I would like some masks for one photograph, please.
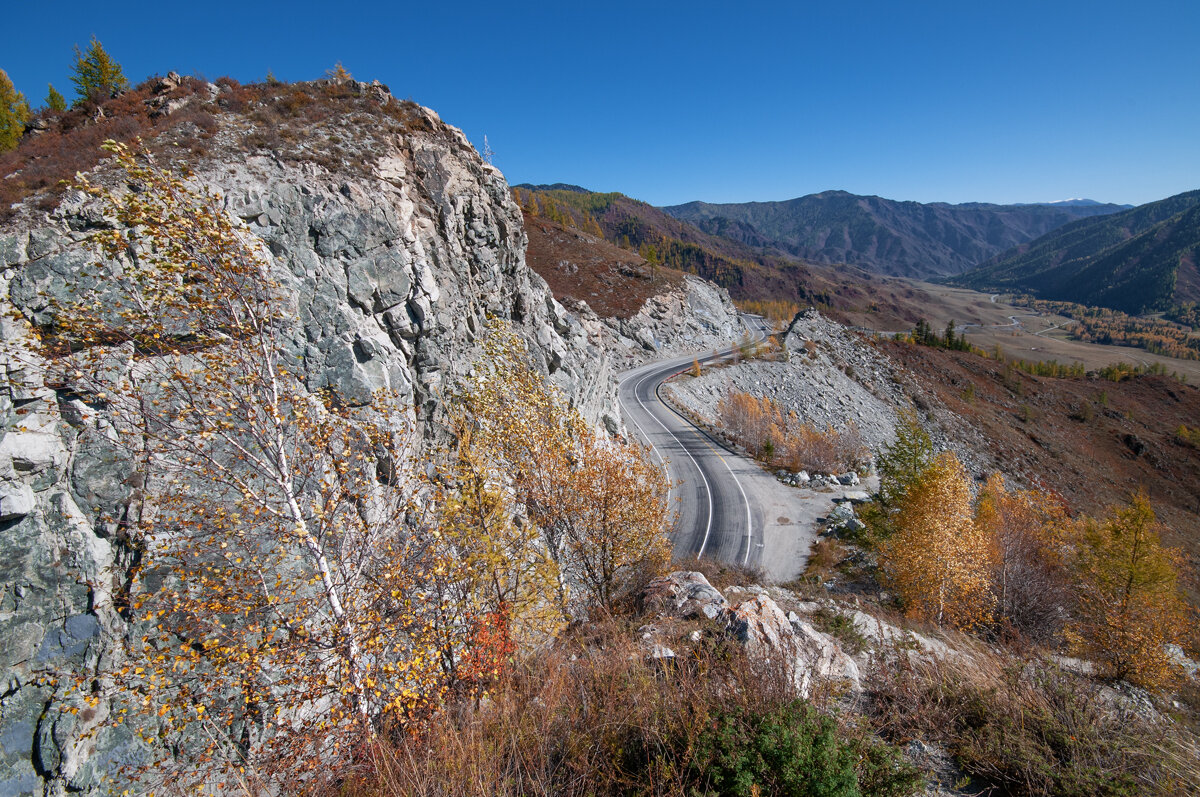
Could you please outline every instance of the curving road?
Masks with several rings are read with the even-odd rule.
[[[666,379],[692,366],[695,356],[689,355],[646,365],[623,374],[619,384],[619,398],[626,421],[631,430],[653,449],[655,458],[665,463],[674,486],[672,493],[678,510],[673,549],[677,558],[704,556],[753,567],[762,567],[764,518],[752,484],[761,481],[764,475],[758,466],[733,453],[664,403],[659,396],[659,389]],[[760,340],[765,337],[765,323],[751,316],[747,321]],[[714,359],[714,354],[699,357],[701,364]],[[732,352],[731,348],[715,354],[718,359]]]

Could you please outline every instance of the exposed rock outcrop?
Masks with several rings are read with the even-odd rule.
[[[858,665],[832,637],[819,631],[793,613],[786,613],[766,589],[759,586],[727,588],[725,596],[714,588],[701,572],[677,571],[650,581],[643,594],[643,602],[648,610],[666,618],[705,619],[712,622],[722,632],[745,646],[749,655],[761,661],[773,663],[790,678],[798,694],[808,696],[816,681],[840,683],[852,693],[862,692],[862,678]],[[643,627],[643,641],[652,654],[668,648],[659,640],[660,627],[653,624]]]
[[[953,449],[969,470],[979,475],[994,470],[981,433],[939,403],[915,384],[911,373],[862,334],[825,317],[813,308],[796,315],[783,336],[786,360],[748,360],[730,368],[708,370],[697,378],[684,378],[671,382],[669,395],[676,404],[694,417],[715,420],[719,402],[732,388],[775,400],[814,428],[842,430],[853,424],[872,453],[893,440],[899,411],[915,409],[938,449]]]
[[[525,263],[522,218],[500,173],[481,159],[459,130],[443,124],[433,112],[420,108],[422,124],[379,138],[359,162],[339,166],[242,150],[246,130],[226,120],[216,137],[217,151],[197,167],[197,179],[221,191],[228,212],[243,220],[268,250],[280,281],[296,306],[296,322],[285,345],[298,356],[307,390],[332,389],[347,404],[365,403],[375,389],[390,388],[412,404],[423,439],[430,445],[446,438],[438,422],[448,395],[480,355],[479,340],[489,315],[510,320],[549,376],[592,421],[615,425],[616,405],[610,358],[601,339],[562,307]],[[5,587],[0,600],[0,666],[6,674],[0,704],[0,795],[95,790],[105,769],[139,754],[130,732],[106,730],[83,742],[80,735],[98,720],[93,714],[65,711],[64,697],[73,673],[95,671],[125,628],[111,597],[131,556],[113,534],[136,489],[125,461],[92,421],[97,409],[46,383],[28,344],[28,322],[45,323],[53,305],[48,297],[67,298],[81,267],[95,257],[86,241],[104,221],[89,199],[70,195],[50,217],[24,213],[0,232],[0,308],[18,319],[3,318],[5,380],[0,388],[0,566]],[[116,179],[101,170],[94,178],[102,183]]]
[[[637,313],[628,319],[607,319],[608,326],[615,332],[615,340],[611,347],[623,367],[633,367],[654,358],[691,353],[704,353],[709,350],[726,347],[744,335],[746,330],[727,292],[712,283],[688,274],[681,284],[648,299]]]

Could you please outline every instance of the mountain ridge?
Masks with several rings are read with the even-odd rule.
[[[916,279],[959,274],[1010,248],[1033,239],[1078,218],[1122,211],[1118,205],[995,205],[987,203],[923,203],[831,190],[782,201],[716,204],[699,201],[661,208],[666,214],[691,223],[704,232],[814,263],[857,265],[875,273]]]
[[[1110,215],[1080,219],[1032,241],[1012,249],[949,282],[974,289],[1030,292],[1042,298],[1106,307],[1135,314],[1151,310],[1166,310],[1175,305],[1200,300],[1200,279],[1196,266],[1196,253],[1200,246],[1200,190],[1187,192]]]

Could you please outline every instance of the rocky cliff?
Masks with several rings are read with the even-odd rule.
[[[203,108],[216,123],[204,139],[205,155],[191,158],[196,180],[219,190],[229,213],[241,219],[269,250],[277,278],[293,296],[298,316],[287,345],[299,354],[309,391],[331,388],[348,404],[364,402],[377,388],[390,388],[410,400],[426,442],[445,438],[437,419],[453,387],[479,357],[478,339],[489,315],[510,320],[552,379],[591,420],[617,426],[611,359],[598,335],[562,307],[525,263],[526,232],[502,174],[481,159],[460,131],[445,124],[430,110],[395,102],[380,85],[341,84],[334,93],[315,85],[304,94],[329,105],[318,126],[275,141],[257,115],[269,110],[238,94],[236,86],[212,87],[181,98],[171,110]],[[28,344],[30,325],[46,321],[51,296],[66,297],[80,268],[95,257],[86,240],[106,223],[83,195],[69,195],[49,214],[28,203],[0,230],[0,301],[3,305],[4,373],[0,391],[0,565],[4,587],[0,602],[0,665],[5,673],[0,702],[0,795],[97,790],[104,770],[139,753],[129,732],[108,730],[84,739],[96,717],[64,709],[70,673],[95,670],[125,626],[106,595],[129,558],[105,517],[120,517],[135,487],[116,449],[82,419],[78,400],[46,383]],[[151,143],[171,158],[179,154],[161,139]],[[116,179],[101,167],[93,178],[102,183]],[[374,115],[360,112],[368,100]]]

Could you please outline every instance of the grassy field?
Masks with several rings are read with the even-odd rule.
[[[1066,328],[1073,322],[1064,316],[1038,314],[1010,303],[1011,296],[979,293],[975,291],[925,283],[914,283],[930,298],[924,309],[932,327],[940,332],[951,319],[973,345],[988,351],[998,346],[1010,357],[1028,360],[1055,360],[1065,364],[1081,361],[1089,371],[1121,361],[1146,366],[1160,362],[1167,370],[1187,377],[1189,383],[1200,384],[1200,361],[1185,360],[1152,354],[1140,348],[1094,344],[1070,340]]]

